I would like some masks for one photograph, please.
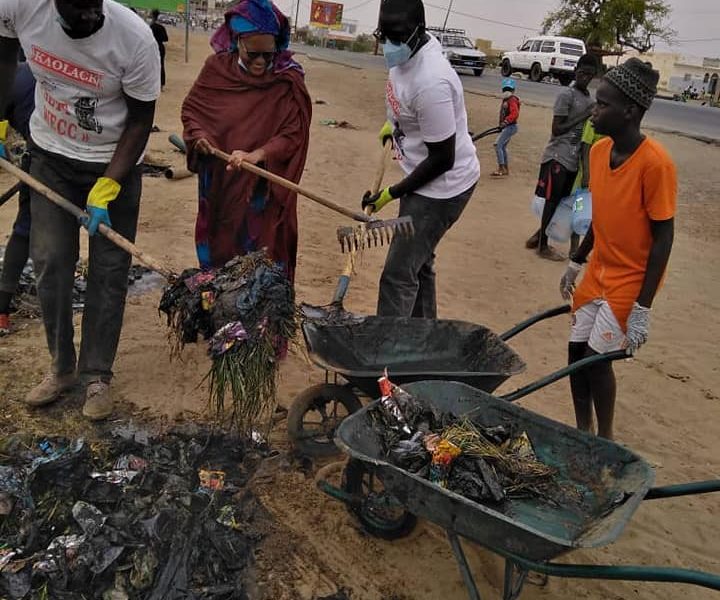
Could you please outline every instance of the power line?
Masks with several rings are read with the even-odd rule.
[[[487,18],[458,11],[450,10],[452,14],[478,20],[494,24],[508,27],[518,29],[535,32],[539,31],[539,27],[529,27]],[[427,6],[445,11],[448,7],[444,7],[425,2],[425,6]]]
[[[375,2],[377,0],[365,0],[354,6],[348,7],[344,7],[344,13],[354,10],[371,3],[371,2]]]

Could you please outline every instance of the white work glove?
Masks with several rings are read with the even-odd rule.
[[[649,333],[649,324],[650,308],[642,306],[635,302],[627,321],[626,340],[626,347],[628,354],[633,354],[647,341]]]
[[[560,291],[561,295],[566,301],[570,301],[575,290],[575,282],[584,265],[570,260],[565,272],[560,281]]]

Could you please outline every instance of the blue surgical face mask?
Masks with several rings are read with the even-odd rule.
[[[406,42],[394,43],[388,39],[383,43],[383,51],[387,68],[389,69],[396,66],[399,66],[409,61],[412,56],[413,48],[407,43],[414,38],[415,38],[418,31],[417,26]],[[414,45],[417,46],[417,39]]]
[[[388,40],[383,45],[383,51],[386,64],[388,69],[404,64],[411,58],[412,50],[407,43],[396,44]]]

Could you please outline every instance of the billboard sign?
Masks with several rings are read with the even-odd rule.
[[[184,13],[186,9],[185,3],[181,0],[119,0],[120,3],[130,7],[150,10],[156,8],[162,12],[171,13]]]
[[[343,4],[321,0],[312,0],[311,6],[310,25],[314,27],[333,29],[337,30],[342,29]]]

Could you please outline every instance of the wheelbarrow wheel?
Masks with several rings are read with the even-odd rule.
[[[366,532],[374,536],[387,540],[394,540],[408,536],[413,530],[417,523],[417,517],[406,510],[404,506],[393,496],[385,492],[381,482],[374,475],[361,461],[350,459],[345,468],[343,476],[343,490],[361,500],[357,503],[348,506],[351,513],[355,515]]]
[[[288,434],[296,450],[302,454],[314,458],[330,457],[340,453],[334,442],[335,431],[344,418],[362,408],[362,404],[350,387],[333,384],[320,384],[308,388],[295,398],[288,412],[287,421]]]

